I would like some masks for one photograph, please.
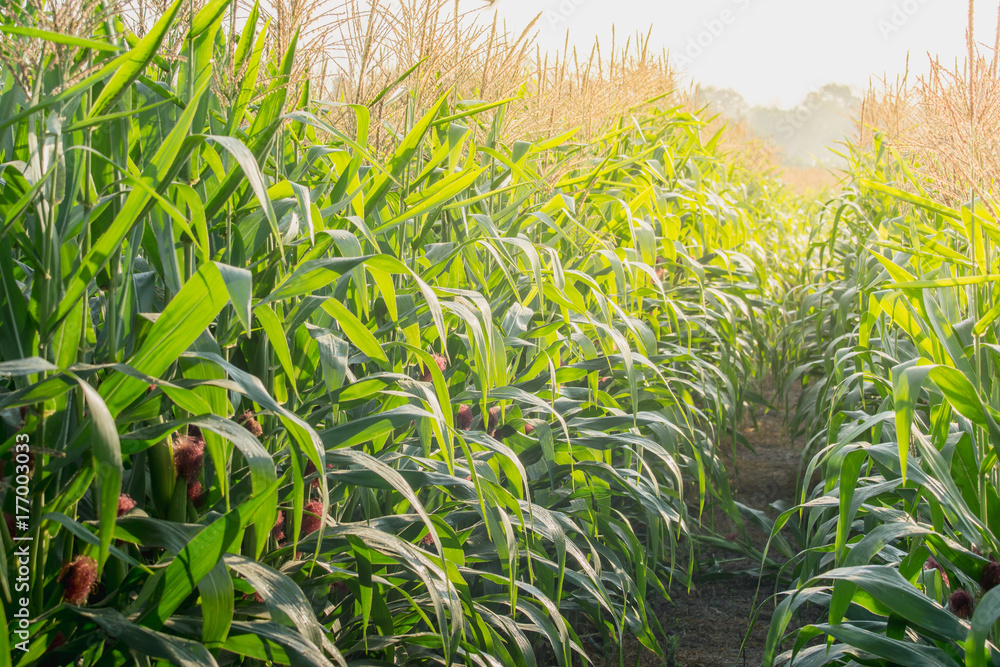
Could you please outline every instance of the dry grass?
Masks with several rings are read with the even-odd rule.
[[[451,90],[454,102],[460,100],[496,101],[516,95],[524,80],[523,67],[534,39],[530,27],[516,36],[497,23],[485,24],[476,20],[482,2],[470,7],[454,0],[340,0],[327,8],[322,17],[326,27],[320,31],[308,23],[303,23],[316,38],[305,40],[314,97],[341,103],[366,105],[371,109],[376,147],[392,145],[394,133],[405,128],[412,114],[431,105],[434,101]],[[353,123],[353,114],[346,110],[332,112],[335,122],[342,126]]]
[[[390,149],[420,111],[448,92],[452,103],[507,101],[500,139],[506,142],[551,137],[577,128],[577,139],[589,142],[604,135],[630,113],[639,113],[649,101],[661,107],[680,106],[698,110],[691,90],[686,89],[663,51],[653,51],[649,33],[612,38],[611,44],[595,42],[588,52],[580,52],[567,40],[561,52],[546,53],[536,44],[534,23],[517,33],[483,10],[489,6],[481,0],[262,0],[261,11],[269,19],[268,38],[272,59],[284,52],[298,30],[298,60],[291,84],[297,88],[308,78],[313,99],[368,106],[372,115],[370,140],[379,154]],[[80,21],[81,16],[94,17],[98,0],[55,3],[42,29],[90,37],[97,27],[92,20]],[[777,163],[775,149],[732,121],[723,141],[748,169],[767,168]],[[172,0],[122,0],[117,3],[102,2],[106,16],[120,14],[131,29],[142,36]],[[42,59],[39,40],[3,40],[0,57],[15,72],[23,72],[26,79]],[[185,1],[163,48],[165,57],[185,58],[181,44],[191,17],[207,0]],[[223,22],[229,32],[239,32],[251,5],[247,0],[236,0]],[[356,116],[345,107],[330,107],[331,121],[350,133]],[[233,81],[216,80],[217,93],[224,97],[235,94]],[[721,118],[705,128],[706,139],[722,126]]]
[[[0,24],[16,26],[81,37],[91,37],[103,22],[122,11],[122,3],[111,0],[77,0],[70,2],[43,3],[39,0],[2,0],[0,4]],[[68,79],[62,83],[64,87],[71,85],[91,71],[88,67],[75,64],[74,58],[79,50],[76,46],[61,45],[22,35],[4,34],[0,39],[0,65],[4,71],[9,71],[23,89],[30,90],[30,81],[34,81],[40,68],[46,67],[62,72]]]
[[[1000,42],[1000,20],[997,26],[996,39],[992,53],[987,54],[973,39],[974,15],[970,1],[967,41],[969,51],[964,63],[949,67],[932,58],[928,74],[913,80],[905,76],[894,82],[883,81],[872,87],[863,105],[855,140],[859,146],[870,146],[875,132],[881,132],[891,146],[916,163],[920,172],[928,177],[941,196],[953,204],[967,201],[974,195],[994,207],[1000,181],[1000,152],[995,135],[1000,123],[1000,84],[997,46]]]
[[[544,53],[536,43],[534,22],[518,33],[484,11],[489,5],[481,0],[262,0],[261,11],[269,20],[268,39],[272,60],[285,51],[298,30],[298,57],[291,84],[297,89],[290,99],[297,99],[300,87],[308,78],[313,99],[370,107],[371,125],[370,141],[378,154],[391,149],[416,115],[449,92],[452,104],[507,100],[500,139],[506,142],[551,137],[577,128],[577,140],[591,141],[604,135],[630,113],[638,113],[648,103],[697,109],[691,90],[679,90],[682,82],[663,51],[653,51],[649,34],[634,34],[622,40],[613,35],[610,45],[596,42],[583,54],[567,40],[561,52]],[[97,27],[91,19],[99,0],[55,3],[41,29],[91,37]],[[173,0],[122,0],[116,3],[101,2],[106,17],[117,13],[136,34],[143,35]],[[724,140],[749,168],[774,164],[774,150],[740,127],[731,126]],[[40,39],[3,40],[0,57],[13,72],[22,72],[26,80],[42,60]],[[191,18],[208,0],[185,1],[161,52],[167,57],[184,59],[183,37]],[[249,9],[249,0],[236,0],[224,21],[227,31],[239,33]],[[344,106],[329,108],[330,119],[345,131],[353,132],[356,115]],[[217,93],[226,98],[235,94],[234,81],[216,80]],[[704,131],[711,134],[722,125],[718,120]],[[10,10],[0,6],[0,19]],[[473,128],[482,136],[487,129]]]
[[[590,139],[605,133],[621,116],[637,109],[650,100],[664,96],[658,103],[665,106],[677,104],[676,90],[680,79],[667,59],[665,52],[653,52],[650,47],[650,35],[635,34],[620,43],[613,31],[611,44],[604,47],[596,40],[588,53],[582,55],[566,41],[562,53],[545,53],[536,47],[532,59],[526,63],[525,94],[512,109],[514,116],[509,127],[510,135],[522,137],[548,136],[573,128],[580,128],[581,138]]]
[[[518,33],[484,11],[485,3],[472,0],[340,0],[323,16],[329,26],[323,44],[318,40],[309,48],[314,97],[370,107],[373,130],[371,140],[379,153],[388,149],[395,143],[395,135],[412,122],[412,116],[450,90],[456,100],[491,102],[508,100],[500,139],[506,142],[551,137],[577,128],[576,140],[591,141],[613,129],[628,113],[638,113],[649,102],[662,107],[683,106],[696,111],[693,93],[685,87],[665,52],[653,50],[649,33],[619,38],[614,33],[610,44],[595,43],[584,53],[566,41],[561,52],[543,52],[535,40],[534,22]],[[769,168],[778,162],[775,146],[760,140],[739,124],[731,123],[722,141],[747,169]],[[347,109],[333,109],[330,116],[345,130],[350,130],[355,115]],[[717,120],[704,130],[709,137],[724,121]],[[413,67],[413,71],[400,82],[400,77]]]
[[[535,42],[534,23],[515,33],[495,17],[487,21],[483,3],[451,0],[342,0],[329,11],[334,39],[312,51],[313,94],[335,101],[370,106],[375,127],[404,128],[407,113],[424,108],[450,90],[456,100],[498,101],[508,99],[503,139],[530,139],[580,128],[580,139],[591,139],[605,133],[622,115],[652,99],[674,91],[679,80],[664,53],[651,51],[649,35],[634,35],[606,46],[597,42],[583,55],[567,42],[561,53],[543,53]],[[339,122],[350,122],[351,114],[342,112]],[[413,71],[400,82],[400,77],[413,67]]]

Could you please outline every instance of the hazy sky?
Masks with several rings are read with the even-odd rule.
[[[735,89],[753,104],[793,105],[811,91],[827,83],[836,82],[866,88],[871,75],[896,74],[904,71],[908,52],[911,57],[911,71],[925,72],[928,52],[940,55],[949,64],[966,52],[967,1],[960,0],[496,0],[493,6],[512,31],[521,29],[541,12],[537,36],[543,48],[561,49],[568,29],[570,41],[588,54],[595,34],[608,41],[614,23],[619,38],[652,27],[652,43],[659,48],[667,48],[677,61],[684,62],[688,72],[698,83]],[[993,50],[998,0],[976,0],[976,39]]]

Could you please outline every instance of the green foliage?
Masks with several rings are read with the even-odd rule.
[[[32,34],[74,50],[25,89],[1,69],[0,168],[0,321],[0,402],[8,457],[17,433],[29,434],[34,453],[31,475],[31,644],[13,662],[225,664],[570,664],[587,653],[577,633],[585,626],[616,642],[629,632],[656,652],[662,635],[646,601],[678,576],[674,560],[712,496],[733,510],[716,442],[739,423],[779,318],[753,316],[788,279],[770,275],[759,240],[787,223],[759,216],[779,194],[770,183],[734,171],[702,134],[702,120],[680,110],[649,108],[594,143],[573,143],[571,134],[533,143],[498,144],[493,109],[444,97],[428,110],[414,110],[387,160],[370,156],[368,110],[356,107],[356,134],[347,137],[307,95],[292,104],[286,84],[296,52],[269,53],[256,8],[239,36],[223,32],[227,0],[218,0],[192,18],[178,59],[159,57],[179,1],[139,40],[115,20],[91,40]],[[94,558],[98,569],[86,606],[64,602],[65,565],[80,554]],[[10,531],[2,529],[5,562],[12,563]],[[229,100],[214,89],[220,80],[239,92]],[[9,486],[3,509],[15,512]]]
[[[998,613],[990,564],[1000,551],[1000,504],[997,465],[998,428],[997,341],[997,244],[1000,231],[992,211],[976,200],[956,210],[938,203],[898,156],[879,142],[874,155],[852,154],[854,183],[836,203],[835,229],[821,251],[833,257],[832,272],[821,275],[811,291],[797,327],[816,343],[814,357],[801,367],[798,378],[808,382],[798,417],[800,424],[823,424],[804,454],[806,480],[820,480],[803,488],[803,504],[784,513],[775,526],[795,525],[804,547],[789,566],[795,584],[774,615],[766,663],[986,665],[1000,658],[992,642]],[[795,634],[791,649],[778,657],[779,645],[795,610],[806,602],[828,608],[827,623],[809,625]],[[830,644],[816,644],[816,637],[829,637]]]

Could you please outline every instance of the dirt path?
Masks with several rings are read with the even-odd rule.
[[[672,602],[661,601],[656,610],[663,629],[672,639],[667,667],[730,667],[735,665],[760,666],[774,604],[763,604],[742,656],[740,650],[749,626],[758,585],[759,561],[737,552],[721,548],[703,548],[697,558],[703,569],[696,573],[690,594],[680,585],[671,590]],[[756,426],[749,419],[741,431],[755,451],[737,445],[734,463],[731,449],[728,443],[720,451],[730,472],[730,481],[735,500],[749,507],[765,511],[773,519],[777,514],[767,506],[778,499],[794,504],[802,443],[792,440],[784,425],[784,412],[773,411],[759,415]],[[645,650],[637,664],[634,643],[626,649],[626,664],[645,667],[662,666],[664,662]],[[715,516],[715,532],[735,539],[736,527],[729,518],[718,511]],[[763,532],[748,526],[748,536],[756,549],[762,550],[768,536]],[[757,605],[764,603],[774,590],[774,580],[765,578],[761,585]],[[606,664],[619,664],[616,658]],[[707,515],[703,521],[710,525]]]
[[[727,550],[713,549],[701,555],[702,563],[715,556],[723,573],[734,573],[725,578],[697,583],[690,596],[681,591],[661,611],[660,621],[667,633],[678,637],[675,665],[687,667],[726,667],[734,665],[760,666],[774,605],[767,604],[762,607],[746,645],[745,653],[741,656],[740,649],[749,626],[759,581],[753,573],[759,571],[759,561]],[[792,441],[784,425],[784,414],[773,411],[758,417],[756,428],[751,422],[741,430],[755,451],[737,445],[735,462],[727,460],[735,500],[751,508],[766,511],[773,519],[777,514],[767,506],[779,499],[794,504],[801,449],[800,444]],[[763,550],[768,536],[760,530],[748,529],[748,534],[756,549]],[[774,581],[766,578],[760,585],[759,606],[774,590]],[[715,531],[721,533],[736,532],[727,518]]]

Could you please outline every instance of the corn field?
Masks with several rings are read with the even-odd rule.
[[[626,664],[627,642],[669,662],[655,602],[689,590],[702,545],[716,541],[715,516],[763,526],[772,536],[759,559],[778,584],[759,603],[776,605],[764,664],[996,665],[1000,572],[1000,387],[997,383],[1000,224],[985,184],[964,204],[931,179],[881,133],[850,148],[850,177],[840,192],[819,203],[795,196],[716,120],[669,91],[577,130],[542,117],[543,131],[521,131],[547,85],[495,101],[426,78],[412,67],[377,90],[315,91],[297,31],[280,32],[264,7],[174,0],[152,19],[85,2],[69,28],[27,3],[0,12],[0,418],[0,487],[4,665],[541,665]],[[791,424],[807,435],[799,503],[765,515],[733,499],[730,452],[745,445],[740,425],[787,397],[792,387],[804,388]],[[805,608],[822,608],[821,623],[802,621]]]

